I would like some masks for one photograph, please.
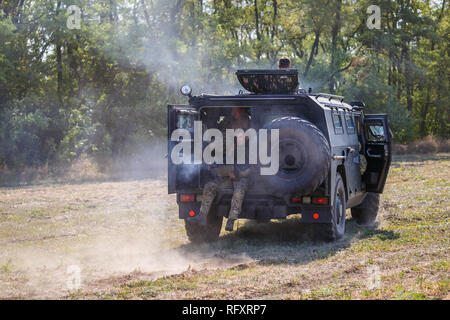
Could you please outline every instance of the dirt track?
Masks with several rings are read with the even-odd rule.
[[[305,229],[295,218],[259,225],[252,222],[239,222],[239,230],[233,234],[223,232],[218,243],[198,247],[187,243],[182,221],[178,220],[175,196],[168,195],[164,179],[131,181],[49,185],[14,188],[0,188],[0,298],[151,298],[172,299],[195,298],[255,298],[259,299],[338,298],[403,298],[412,299],[449,298],[449,197],[449,155],[398,158],[393,164],[382,203],[378,226],[373,229],[358,227],[348,216],[346,237],[334,244],[312,243],[305,235]]]

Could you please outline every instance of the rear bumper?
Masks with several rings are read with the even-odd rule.
[[[245,199],[242,210],[241,211],[240,218],[245,219],[266,220],[271,219],[285,219],[288,215],[297,214],[301,214],[301,221],[307,223],[329,223],[332,221],[331,210],[331,206],[299,205],[288,205],[283,201],[266,200],[256,199]],[[185,219],[190,217],[190,212],[192,211],[196,214],[198,214],[200,208],[201,202],[197,201],[193,202],[178,202],[179,206],[179,219]],[[215,215],[227,217],[230,209],[230,199],[222,198],[220,202],[214,203]]]

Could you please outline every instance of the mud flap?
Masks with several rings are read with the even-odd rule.
[[[189,203],[179,203],[179,218],[182,219],[191,218],[193,212],[194,216],[198,215],[200,208],[201,203],[199,202],[191,202]]]
[[[319,208],[309,208],[305,210],[302,210],[301,215],[302,213],[302,222],[309,223],[331,223],[332,219],[331,208],[329,207],[325,208],[321,207]]]

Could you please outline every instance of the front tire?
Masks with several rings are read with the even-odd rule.
[[[352,218],[356,220],[359,225],[371,226],[375,223],[379,208],[379,203],[380,195],[376,193],[369,192],[361,204],[351,209]]]
[[[201,225],[192,221],[185,219],[185,227],[186,233],[191,243],[199,244],[203,243],[207,243],[216,241],[219,237],[222,226],[223,220],[223,216],[216,216],[213,207],[207,217],[207,225]]]

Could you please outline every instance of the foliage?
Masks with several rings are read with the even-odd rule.
[[[369,112],[385,112],[389,114],[396,141],[404,143],[429,134],[444,138],[449,138],[449,26],[448,1],[388,0],[379,1],[382,17],[381,30],[366,27],[367,8],[374,1],[312,0],[135,0],[51,0],[19,1],[5,0],[0,3],[0,164],[11,168],[69,162],[86,153],[99,156],[119,157],[132,154],[140,146],[165,135],[166,104],[184,102],[177,90],[184,83],[190,83],[196,92],[231,93],[240,89],[234,75],[236,68],[275,67],[282,54],[291,57],[293,66],[300,71],[302,87],[346,95],[347,100],[364,100]],[[82,11],[81,29],[69,29],[66,24],[70,14],[66,8],[76,4]]]

